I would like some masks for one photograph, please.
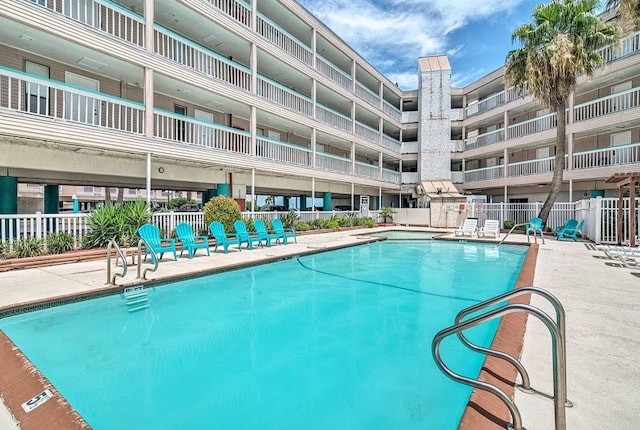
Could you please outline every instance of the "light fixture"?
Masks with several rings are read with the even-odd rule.
[[[166,172],[165,171],[164,167],[159,167],[158,170],[158,172],[162,174],[162,173]]]

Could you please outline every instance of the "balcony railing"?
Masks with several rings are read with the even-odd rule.
[[[356,96],[367,102],[377,108],[380,108],[380,96],[375,93],[361,84],[356,82],[355,92]]]
[[[574,121],[577,122],[587,120],[640,106],[640,87],[636,87],[594,100],[590,101],[574,106]]]
[[[355,128],[355,134],[373,143],[380,144],[380,132],[370,127],[356,121]]]
[[[481,134],[473,137],[468,138],[464,140],[466,150],[469,150],[485,146],[499,142],[504,140],[504,128],[499,128],[501,129],[494,130],[490,132]]]
[[[100,93],[84,90],[55,81],[41,78],[6,68],[0,67],[0,107],[78,123],[135,133],[144,133],[144,105],[139,103]]]
[[[256,156],[259,158],[265,158],[270,160],[303,166],[312,166],[312,152],[310,149],[284,142],[279,141],[262,136],[257,137]]]
[[[378,166],[356,161],[354,167],[354,172],[356,175],[363,176],[371,178],[380,179],[380,169]]]
[[[383,111],[392,118],[400,122],[402,118],[402,114],[399,109],[392,105],[388,102],[387,101],[383,101]]]
[[[640,143],[630,143],[632,144],[622,145],[573,153],[573,169],[585,169],[635,163],[640,163]]]
[[[621,39],[619,44],[615,45],[611,45],[600,49],[598,52],[603,59],[605,63],[609,63],[637,52],[640,50],[640,32],[636,32],[636,33],[625,37]]]
[[[313,52],[303,43],[261,14],[257,14],[257,32],[266,39],[286,52],[287,52],[306,64],[312,66]]]
[[[503,90],[473,104],[466,107],[465,110],[465,117],[468,117],[486,112],[504,104],[505,104],[505,98],[506,92]]]
[[[382,146],[397,152],[401,152],[402,147],[400,141],[399,141],[388,136],[383,134],[382,137]]]
[[[351,174],[353,164],[351,159],[346,158],[338,156],[332,154],[322,153],[316,152],[316,168],[348,174]]]
[[[551,113],[546,115],[508,126],[508,139],[516,138],[548,130],[557,127],[557,117],[555,113]]]
[[[503,167],[504,166],[500,165],[499,166],[495,166],[476,169],[464,171],[464,178],[465,182],[471,182],[489,180],[494,180],[504,178]]]
[[[316,69],[323,75],[347,90],[352,91],[353,87],[353,80],[351,76],[343,71],[321,56],[317,54],[316,59]]]
[[[532,175],[553,172],[555,164],[555,157],[552,156],[539,159],[529,160],[520,162],[510,163],[507,166],[507,171],[508,177],[516,177]]]
[[[127,42],[143,47],[144,45],[144,31],[145,19],[129,10],[109,1],[99,0],[68,1],[44,0],[31,0],[35,3],[48,9],[61,14],[69,18],[116,37]]]
[[[251,16],[252,18],[251,6],[240,0],[203,0],[205,1],[234,19],[238,22],[247,27],[251,27]]]
[[[259,76],[257,82],[257,93],[258,95],[279,105],[308,116],[312,116],[312,108],[313,104],[311,99],[263,76]]]
[[[251,74],[250,69],[233,62],[222,56],[194,43],[171,31],[155,23],[154,28],[155,52],[171,60],[181,64],[213,78],[226,82],[250,92]]]
[[[383,168],[382,171],[382,179],[389,182],[397,184],[399,184],[401,179],[401,173],[397,171]]]
[[[321,122],[345,131],[351,132],[352,130],[353,124],[352,120],[348,117],[332,109],[318,103],[316,105],[316,119]]]
[[[155,129],[155,136],[164,139],[219,150],[245,154],[250,154],[250,133],[243,131],[181,115],[176,114],[158,109],[154,109]]]

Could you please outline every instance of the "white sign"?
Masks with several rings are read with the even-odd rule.
[[[31,399],[21,405],[23,409],[27,413],[35,409],[53,397],[53,395],[50,390],[47,389],[35,396]]]

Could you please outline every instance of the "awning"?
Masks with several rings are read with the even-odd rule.
[[[464,196],[458,192],[456,188],[451,181],[443,180],[437,181],[423,181],[422,185],[425,194],[431,198],[437,198],[435,197],[444,198],[464,198]]]

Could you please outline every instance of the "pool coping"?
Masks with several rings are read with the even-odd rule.
[[[46,378],[13,343],[0,329],[0,395],[8,408],[20,424],[20,428],[25,430],[47,428],[52,430],[81,429],[91,428]],[[510,420],[510,413],[502,401],[492,394],[482,390],[474,389],[470,397],[460,422],[458,429],[483,430],[505,429]],[[502,319],[492,344],[492,349],[497,349],[519,359],[521,355],[527,318],[523,313],[506,315]],[[64,295],[48,299],[8,306],[0,308],[0,316],[5,317],[10,313],[20,313],[37,308],[56,306],[65,302],[85,300],[107,295],[120,294],[126,286],[140,285],[141,281],[128,284],[102,288],[88,293]],[[489,356],[483,364],[479,378],[496,386],[513,398],[517,373],[515,369],[507,363]],[[333,247],[329,246],[324,248],[310,249],[285,257],[279,256],[227,267],[191,273],[188,277],[195,277],[263,264],[344,247],[340,246]],[[531,243],[514,288],[533,284],[534,273],[539,246]],[[45,390],[50,390],[54,397],[28,413],[24,411],[21,405],[27,399],[32,398]],[[180,275],[174,277],[148,281],[144,285],[155,287],[186,276]],[[530,303],[530,294],[517,297],[512,303]],[[358,246],[358,242],[346,246]]]

